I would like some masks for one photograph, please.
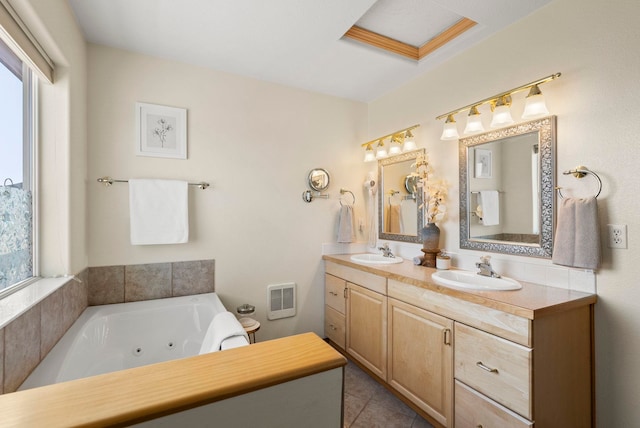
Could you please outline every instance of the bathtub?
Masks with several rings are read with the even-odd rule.
[[[206,332],[214,316],[226,310],[216,293],[195,295],[128,303],[88,307],[19,388],[22,390],[175,359],[198,355]],[[245,337],[232,337],[222,342],[222,349],[246,345]]]

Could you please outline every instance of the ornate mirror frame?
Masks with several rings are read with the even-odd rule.
[[[413,161],[417,158],[418,153],[425,153],[425,148],[420,149],[386,158],[378,161],[378,179],[380,183],[380,187],[378,191],[378,239],[417,243],[423,243],[419,233],[424,225],[424,208],[422,207],[423,199],[421,191],[416,192],[417,222],[417,231],[416,235],[408,235],[389,233],[384,231],[384,202],[388,188],[388,183],[385,183],[384,171],[384,167],[390,165],[402,162]],[[407,174],[413,171],[413,167],[408,169]]]
[[[459,164],[460,198],[459,216],[460,220],[460,248],[530,257],[551,258],[553,243],[553,231],[555,220],[555,192],[554,188],[555,166],[556,116],[549,116],[543,118],[464,138],[459,140]],[[485,239],[470,238],[470,221],[471,211],[470,196],[468,186],[469,180],[468,159],[469,149],[474,146],[532,132],[538,132],[540,161],[540,239],[540,244],[532,244]]]

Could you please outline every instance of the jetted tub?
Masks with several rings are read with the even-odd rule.
[[[175,359],[198,355],[206,333],[215,315],[227,310],[215,293],[196,295],[135,302],[88,307],[19,388],[21,390],[52,384]],[[246,345],[248,341],[243,337],[236,336],[223,341],[222,349]]]

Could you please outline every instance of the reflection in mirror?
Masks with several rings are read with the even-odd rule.
[[[423,225],[424,211],[420,206],[422,202],[422,193],[417,191],[416,180],[412,177],[408,177],[414,170],[414,165],[418,153],[425,153],[424,148],[381,160],[378,163],[378,175],[381,186],[380,187],[378,205],[378,217],[379,239],[391,240],[417,243],[421,242],[419,231]]]
[[[316,191],[320,192],[325,190],[328,188],[330,180],[329,173],[325,169],[317,168],[310,171],[308,178],[308,183],[311,188]]]
[[[460,248],[546,258],[551,258],[554,215],[553,201],[554,197],[555,115],[481,134],[459,140],[460,170]]]

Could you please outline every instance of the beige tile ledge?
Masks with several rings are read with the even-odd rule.
[[[0,330],[24,313],[42,301],[54,292],[62,287],[70,281],[74,280],[75,276],[63,276],[65,277],[47,278],[39,278],[17,291],[5,297],[0,300]]]

